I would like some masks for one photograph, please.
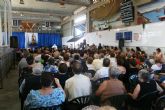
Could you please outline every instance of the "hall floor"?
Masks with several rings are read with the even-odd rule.
[[[0,89],[0,110],[20,110],[20,103],[18,93],[18,75],[16,67],[15,69],[10,70],[10,71],[7,78],[4,79],[4,88],[2,89]]]

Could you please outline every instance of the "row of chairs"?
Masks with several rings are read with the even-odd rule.
[[[158,92],[156,91],[154,92],[152,92],[147,94],[140,98],[141,99],[136,100],[137,106],[134,106],[133,110],[163,110],[165,107],[165,95],[160,97],[157,100],[157,96]],[[83,96],[72,100],[72,101],[69,102],[69,106],[67,106],[67,110],[80,110],[85,107],[92,104],[91,97],[92,96]],[[116,110],[127,110],[127,106],[125,106],[129,103],[128,100],[128,95],[116,95],[118,96],[113,96],[109,98],[110,104],[110,105],[115,107],[116,108],[118,109]],[[53,106],[51,107],[47,107],[35,108],[29,110],[57,110],[57,106]]]

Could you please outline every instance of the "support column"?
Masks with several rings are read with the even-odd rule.
[[[8,1],[8,14],[7,12],[8,16],[7,14],[8,18],[8,32],[7,41],[7,45],[11,44],[10,43],[10,36],[12,36],[12,11],[11,6],[12,8],[11,3],[12,2],[8,0],[7,3]]]
[[[2,20],[1,11],[0,14],[0,46],[2,46]],[[3,10],[2,9],[2,11],[3,11]]]
[[[7,27],[7,18],[8,20],[7,15],[7,4],[5,0],[4,5],[4,37],[5,35],[4,39],[3,37],[4,45],[7,45],[7,32],[8,34]]]
[[[87,33],[92,32],[92,22],[90,16],[89,10],[87,10],[86,19],[86,23],[87,27],[86,25],[86,31]]]

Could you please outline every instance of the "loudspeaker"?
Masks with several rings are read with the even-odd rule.
[[[18,48],[18,40],[17,36],[10,36],[10,48]]]
[[[124,46],[124,38],[120,38],[119,41],[119,48],[125,47]]]

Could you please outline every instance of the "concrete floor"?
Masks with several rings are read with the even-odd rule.
[[[17,69],[14,69],[10,71],[8,75],[8,78],[5,78],[4,81],[4,88],[2,89],[0,89],[0,110],[20,110],[20,103],[18,93],[18,76]]]

